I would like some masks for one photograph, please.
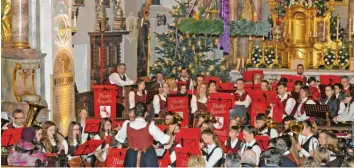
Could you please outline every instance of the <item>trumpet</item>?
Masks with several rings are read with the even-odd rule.
[[[270,128],[276,128],[277,125],[276,124],[272,119],[273,118],[267,117],[266,122],[267,127]]]

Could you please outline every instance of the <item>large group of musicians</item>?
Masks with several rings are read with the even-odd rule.
[[[165,79],[162,71],[154,76],[156,93],[150,102],[146,101],[148,95],[145,80],[132,80],[127,77],[125,64],[119,64],[116,71],[109,76],[107,83],[119,86],[121,94],[129,96],[124,98],[129,101],[124,107],[128,112],[129,117],[123,124],[116,126],[111,118],[100,118],[101,122],[97,133],[85,133],[86,120],[92,117],[86,109],[79,110],[77,118],[71,121],[68,128],[67,135],[63,135],[59,132],[55,123],[51,121],[47,121],[38,125],[25,126],[26,117],[24,111],[17,109],[12,112],[11,122],[3,127],[3,130],[10,129],[23,128],[20,141],[13,146],[5,147],[9,154],[7,159],[9,165],[18,166],[34,166],[47,165],[49,153],[65,156],[67,161],[59,166],[73,166],[68,163],[77,158],[74,154],[80,145],[89,140],[105,140],[94,152],[80,157],[87,166],[105,166],[109,148],[128,148],[124,160],[123,167],[159,167],[156,148],[165,148],[169,153],[169,167],[176,167],[177,156],[175,149],[182,147],[176,140],[176,135],[182,129],[180,116],[174,112],[168,111],[167,102],[169,94],[189,95],[189,116],[183,116],[189,118],[188,128],[200,128],[200,146],[201,155],[194,155],[188,158],[188,167],[322,167],[354,167],[354,146],[351,142],[351,133],[332,130],[320,129],[318,120],[307,115],[305,105],[310,104],[328,105],[330,110],[326,123],[340,127],[342,123],[354,121],[354,101],[353,92],[354,88],[348,76],[342,76],[339,82],[326,85],[324,90],[319,88],[320,82],[316,78],[304,75],[304,66],[300,64],[297,67],[297,75],[303,79],[291,82],[284,78],[276,82],[276,87],[272,87],[273,81],[266,81],[261,74],[252,75],[252,81],[247,81],[243,78],[237,79],[234,84],[236,90],[231,93],[235,98],[234,106],[230,109],[230,118],[228,130],[228,139],[221,144],[214,127],[216,120],[208,111],[207,104],[210,94],[218,92],[217,85],[218,81],[211,80],[206,83],[203,75],[197,74],[195,80],[191,78],[188,68],[181,68],[178,79]],[[245,88],[246,83],[257,84],[261,87],[252,89],[276,92],[283,109],[282,122],[275,124],[272,120],[272,116],[274,104],[267,104],[267,110],[254,116],[250,116],[250,107],[254,105],[251,95]],[[124,86],[136,84],[135,89],[127,94],[124,94]],[[158,118],[165,120],[162,124],[167,125],[166,130],[160,130],[157,123]],[[269,137],[265,145],[256,138],[260,137]],[[246,112],[244,116],[235,116],[231,114]],[[291,93],[289,89],[290,84],[292,88]]]

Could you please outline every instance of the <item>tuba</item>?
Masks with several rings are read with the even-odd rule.
[[[25,122],[27,127],[29,127],[34,124],[38,124],[38,120],[37,122],[36,119],[39,113],[43,108],[47,108],[48,107],[44,106],[38,104],[32,103],[27,101],[27,102],[29,105],[29,109],[27,115],[26,122]]]

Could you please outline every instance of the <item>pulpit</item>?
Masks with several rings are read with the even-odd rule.
[[[104,32],[103,34],[104,52],[103,60],[104,58],[104,76],[103,78],[108,76],[116,67],[121,61],[120,49],[122,40],[122,36],[127,34],[130,32],[126,31],[119,31],[117,32]],[[89,32],[91,49],[90,53],[91,71],[91,84],[98,84],[101,82],[100,73],[100,51],[101,33],[99,32]]]

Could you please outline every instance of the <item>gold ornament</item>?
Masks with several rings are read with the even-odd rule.
[[[210,74],[210,72],[206,72],[206,76],[209,76]]]
[[[164,43],[165,42],[162,41],[158,42],[158,47],[162,48]]]
[[[182,51],[186,51],[186,47],[182,47]]]
[[[225,70],[226,69],[224,65],[220,66],[221,71],[222,70]]]
[[[195,69],[191,69],[191,73],[194,74],[195,74]]]
[[[197,43],[198,46],[201,46],[201,40],[198,40]]]
[[[176,70],[175,67],[172,71],[173,74],[176,74]]]
[[[191,69],[193,66],[192,62],[191,64],[190,64],[187,66]]]
[[[190,34],[186,34],[186,38],[190,38]]]
[[[215,68],[215,66],[214,65],[210,65],[209,67],[209,71],[213,71]]]

